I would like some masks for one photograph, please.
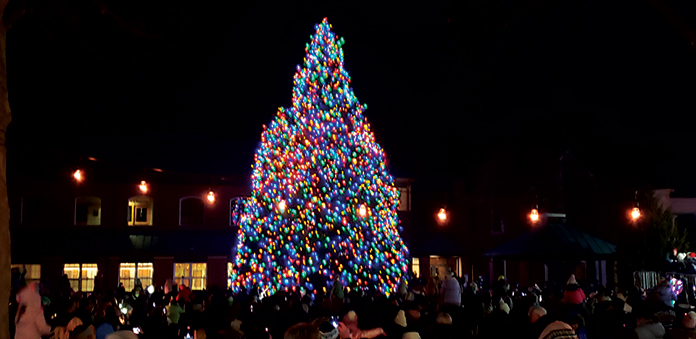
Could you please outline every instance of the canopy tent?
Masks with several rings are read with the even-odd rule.
[[[565,224],[559,223],[550,223],[540,228],[522,235],[488,251],[483,256],[504,259],[542,260],[567,259],[603,259],[614,255],[616,251],[616,246],[601,239],[587,234]]]

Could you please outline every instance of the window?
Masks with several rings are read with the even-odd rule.
[[[97,197],[79,197],[75,199],[75,206],[74,225],[100,225],[101,219],[101,199]]]
[[[145,196],[137,196],[129,199],[128,204],[128,225],[133,225],[137,226],[142,225],[152,225],[153,203],[152,198]]]
[[[21,205],[21,214],[20,223],[23,225],[36,225],[40,223],[42,218],[46,213],[46,203],[44,199],[36,197],[26,197],[22,198]]]
[[[175,263],[174,274],[175,274],[174,279],[178,285],[184,285],[189,287],[193,290],[201,290],[206,288],[207,284],[207,263]]]
[[[410,186],[406,186],[408,187],[399,187],[399,200],[398,211],[410,211],[411,204],[410,193]]]
[[[232,262],[228,262],[227,265],[227,282],[228,290],[231,286],[232,284],[231,276],[232,278],[233,269],[234,265]]]
[[[180,218],[179,222],[181,226],[191,226],[202,225],[204,222],[204,203],[202,199],[198,197],[185,197],[180,200]]]
[[[412,260],[412,271],[415,277],[419,277],[420,275],[420,265],[419,258],[415,257],[413,257]]]
[[[119,278],[126,291],[134,290],[136,279],[140,279],[143,288],[146,288],[152,284],[153,274],[153,263],[120,263],[120,269]]]
[[[94,279],[97,274],[98,268],[96,263],[70,263],[64,265],[64,272],[68,277],[72,289],[76,291],[89,292],[93,291],[94,287]]]
[[[32,282],[36,282],[40,281],[41,275],[41,265],[37,264],[16,264],[11,266],[12,269],[17,268],[21,273],[26,266],[26,273],[24,277],[26,283]]]

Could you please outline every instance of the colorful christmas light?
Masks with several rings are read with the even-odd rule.
[[[315,295],[317,290],[309,278],[317,272],[329,281],[338,276],[344,286],[351,288],[371,287],[388,295],[398,287],[408,269],[408,250],[399,234],[397,209],[399,200],[399,192],[385,165],[386,154],[376,142],[370,126],[363,114],[367,106],[359,103],[350,85],[351,79],[344,67],[343,40],[331,32],[331,26],[325,19],[315,26],[315,33],[305,48],[306,54],[303,67],[298,66],[294,78],[292,107],[279,108],[274,120],[264,128],[252,168],[252,192],[233,221],[239,226],[235,261],[232,276],[234,290],[257,288],[271,293],[303,287]]]

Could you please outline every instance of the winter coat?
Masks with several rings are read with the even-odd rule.
[[[41,297],[38,292],[36,283],[32,282],[18,293],[17,298],[19,305],[19,309],[15,318],[15,339],[39,339],[43,336],[51,334],[51,327],[46,323],[43,312],[41,301]]]
[[[459,306],[461,303],[461,288],[459,284],[457,279],[453,277],[448,277],[442,282],[441,291],[441,295],[443,299],[443,303],[453,305]]]
[[[580,304],[584,302],[586,297],[584,291],[576,285],[570,285],[565,288],[563,299],[565,304],[570,304],[575,305]]]

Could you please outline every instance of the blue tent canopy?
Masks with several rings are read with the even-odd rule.
[[[522,259],[537,260],[561,258],[566,259],[594,259],[605,258],[614,255],[616,251],[616,246],[601,239],[580,231],[566,224],[551,223],[541,228],[524,234],[486,252],[483,256],[488,257],[506,259]]]

